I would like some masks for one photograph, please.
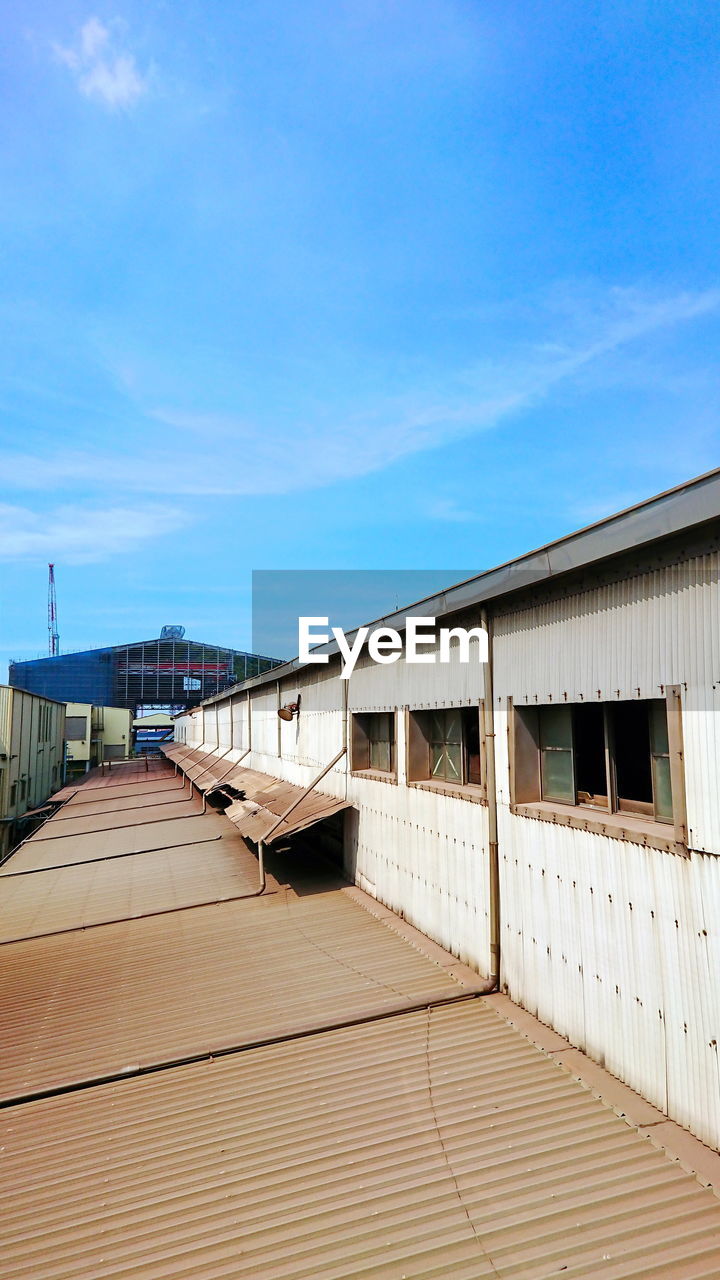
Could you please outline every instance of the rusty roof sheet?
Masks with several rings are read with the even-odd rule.
[[[227,783],[237,790],[244,792],[245,798],[230,805],[225,814],[235,825],[242,835],[255,841],[266,839],[271,830],[273,843],[350,806],[348,801],[313,790],[303,797],[303,788],[254,770],[239,766],[228,776]],[[278,819],[295,801],[300,801],[285,820],[278,824]]]
[[[192,749],[180,746],[172,752],[172,748],[165,748],[165,753],[170,759],[175,761],[179,770],[197,786],[201,792],[211,791],[221,781],[231,781],[233,772],[238,767],[239,761],[229,760],[230,751],[220,752],[202,750],[198,748]]]
[[[30,837],[30,841],[39,843],[65,836],[99,832],[116,828],[147,824],[192,816],[201,813],[201,804],[196,797],[188,798],[187,791],[183,800],[118,811],[114,810],[111,802],[107,807],[107,811],[96,814],[74,816],[63,808],[48,822],[41,827]]]
[[[135,854],[183,845],[196,844],[223,837],[229,830],[228,823],[220,816],[209,812],[204,815],[152,822],[145,825],[121,826],[113,830],[66,836],[38,841],[29,839],[0,868],[0,877],[23,872]]]
[[[192,780],[200,791],[211,791],[219,784],[244,793],[244,798],[233,803],[225,811],[225,816],[234,823],[241,835],[256,842],[266,839],[272,830],[271,844],[351,806],[350,802],[327,794],[315,789],[303,796],[303,788],[258,771],[228,762],[222,755],[197,749],[186,750],[182,759],[176,746],[165,751],[170,757],[172,749],[181,771]],[[286,819],[278,823],[278,818],[295,803],[299,802]]]
[[[169,803],[175,803],[193,798],[187,788],[176,783],[160,789],[144,790],[140,793],[107,796],[103,797],[75,797],[67,802],[56,815],[58,819],[65,820],[105,813],[121,813]]]
[[[456,997],[465,990],[447,970],[412,948],[388,927],[339,890],[302,898],[287,892],[106,925],[100,928],[9,943],[2,947],[0,957],[0,1019],[6,1040],[0,1060],[0,1098],[16,1098],[175,1060],[318,1029],[352,1017],[374,1016],[425,1001]]]
[[[142,1280],[493,1280],[592,1280],[715,1280],[720,1270],[720,1206],[717,1199],[517,1033],[480,999],[303,1038],[219,1059],[13,1108],[0,1114],[0,1139],[4,1147],[0,1202],[10,1207],[3,1251],[4,1280],[142,1276]]]
[[[0,943],[19,939],[191,907],[255,894],[259,887],[258,863],[241,838],[233,831],[223,838],[161,850],[126,859],[116,858],[6,876],[0,898]],[[268,891],[274,891],[278,885],[270,877]]]
[[[124,771],[107,771],[103,774],[100,768],[91,770],[80,778],[70,781],[49,798],[54,801],[65,801],[80,791],[85,792],[93,790],[105,791],[110,788],[141,785],[174,776],[164,761],[147,771],[143,768],[134,770],[130,773]]]
[[[74,788],[63,804],[66,813],[72,809],[73,811],[80,805],[103,803],[105,800],[136,797],[139,804],[147,796],[177,790],[182,792],[184,779],[170,775],[152,778],[144,783],[138,782],[116,786],[111,789],[91,788]],[[187,785],[184,789],[187,794]]]

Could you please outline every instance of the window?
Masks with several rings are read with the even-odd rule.
[[[396,716],[394,712],[356,713],[352,717],[351,767],[354,772],[371,770],[389,774],[396,774]]]
[[[87,716],[67,716],[65,719],[65,739],[68,741],[84,741],[87,737]]]
[[[13,782],[10,789],[9,803],[10,807],[14,807],[16,803],[17,795],[17,783]]]
[[[409,712],[408,721],[408,780],[444,783],[456,786],[482,786],[480,706]]]
[[[573,806],[603,814],[625,814],[683,828],[677,839],[684,840],[684,822],[681,769],[682,749],[679,689],[670,689],[666,699],[626,700],[610,703],[587,703],[515,707],[513,745],[513,802],[521,804],[539,801]]]

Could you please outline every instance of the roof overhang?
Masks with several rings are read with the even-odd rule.
[[[220,754],[189,748],[180,743],[161,747],[163,754],[181,770],[201,792],[208,794],[226,788],[231,802],[225,813],[243,836],[256,842],[263,841],[273,844],[351,806],[349,801],[314,790],[308,790],[258,771],[243,767],[239,762],[230,762]],[[241,792],[241,798],[233,798],[232,792]],[[282,817],[290,809],[287,818]]]

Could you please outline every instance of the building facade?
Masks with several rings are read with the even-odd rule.
[[[137,716],[140,708],[171,708],[175,711],[193,706],[223,689],[278,665],[278,660],[171,636],[130,644],[66,654],[23,662],[10,662],[9,683],[13,686],[66,702],[85,702],[93,705],[123,707]]]
[[[71,702],[66,704],[65,732],[66,746],[66,773],[68,779],[76,778],[104,761],[127,758],[132,749],[132,713],[124,708],[95,706],[89,703]]]
[[[43,805],[48,798],[63,782],[65,708],[63,704],[3,685],[0,689],[0,862],[32,828],[32,818],[26,816],[30,811]]]
[[[720,472],[716,472],[413,607],[449,626],[482,626],[489,636],[489,662],[459,662],[457,648],[444,665],[376,664],[364,652],[349,680],[341,680],[339,656],[329,644],[327,666],[289,664],[212,700],[177,721],[176,741],[305,788],[345,749],[317,787],[346,802],[342,848],[347,876],[485,976],[496,976],[501,989],[711,1146],[720,1147],[720,793]],[[277,710],[300,704],[298,712],[282,720]],[[402,629],[403,612],[382,621]]]

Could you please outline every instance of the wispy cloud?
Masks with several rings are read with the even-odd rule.
[[[646,348],[654,336],[720,311],[720,289],[658,297],[618,288],[571,305],[566,297],[538,312],[547,335],[443,377],[432,389],[425,387],[384,402],[358,407],[331,420],[326,409],[320,423],[309,418],[285,422],[248,423],[247,416],[191,411],[184,407],[136,407],[135,414],[142,428],[124,454],[65,449],[60,455],[35,458],[17,453],[0,458],[6,484],[50,490],[81,484],[87,492],[97,483],[125,491],[204,495],[269,495],[309,489],[370,474],[408,456],[502,426],[548,400],[558,388],[581,386],[590,368],[596,380],[616,375],[620,353]],[[471,517],[449,503],[438,508],[437,519],[463,520]],[[188,449],[188,432],[197,437]],[[218,441],[223,465],[218,465]]]
[[[65,505],[46,512],[39,512],[23,506],[0,504],[0,560],[9,561],[45,559],[60,563],[77,564],[103,561],[115,555],[133,550],[148,540],[177,531],[188,522],[183,513],[168,507],[147,505],[136,508],[120,506],[97,509],[78,505]]]
[[[433,500],[428,506],[426,510],[427,517],[436,521],[461,524],[479,522],[483,521],[484,517],[480,510],[471,510],[458,504],[455,499],[446,497]]]
[[[129,107],[147,92],[149,79],[138,71],[134,55],[122,47],[120,38],[121,24],[116,21],[107,27],[96,16],[91,16],[81,28],[75,45],[71,47],[54,45],[55,56],[72,72],[80,92],[85,96],[100,102],[111,109]]]

